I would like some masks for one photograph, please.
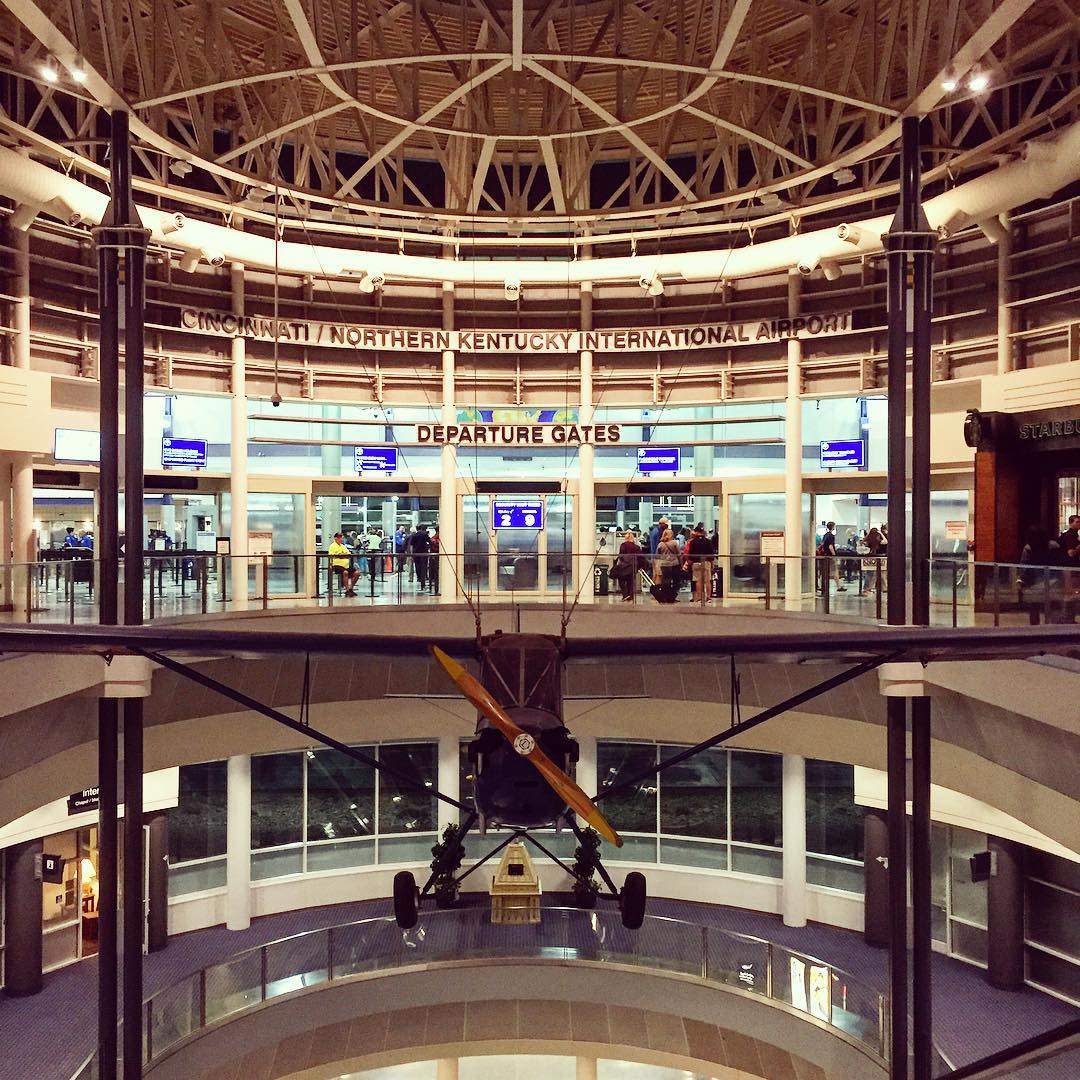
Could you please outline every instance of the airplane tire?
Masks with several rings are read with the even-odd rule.
[[[400,871],[395,875],[393,885],[393,902],[395,919],[400,928],[407,930],[413,928],[418,921],[419,899],[419,894],[413,873],[409,871]]]
[[[637,929],[641,927],[644,917],[647,897],[645,876],[641,873],[636,871],[630,871],[626,877],[619,898],[619,904],[623,925],[628,929]]]

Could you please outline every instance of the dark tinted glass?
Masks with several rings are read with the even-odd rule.
[[[302,789],[303,755],[299,753],[285,753],[253,757],[251,763],[251,847],[255,849],[297,843],[302,839]]]
[[[206,763],[181,766],[179,770],[178,806],[169,810],[169,861],[175,863],[225,854],[226,844],[227,767],[225,760]]]

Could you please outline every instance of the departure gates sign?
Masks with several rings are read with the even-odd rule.
[[[465,354],[565,354],[586,351],[597,353],[624,353],[682,351],[776,342],[791,339],[808,339],[844,333],[852,329],[852,311],[840,311],[748,321],[645,328],[614,328],[595,330],[438,330],[422,328],[359,325],[347,323],[273,319],[261,316],[236,316],[230,313],[184,308],[179,315],[183,329],[216,335],[271,341],[276,339],[301,345],[387,352],[437,353],[451,350]]]
[[[464,424],[420,424],[416,426],[416,442],[420,445],[515,446],[579,446],[584,443],[597,445],[616,444],[621,441],[621,426],[617,424],[591,424],[557,423],[529,424],[468,423]]]

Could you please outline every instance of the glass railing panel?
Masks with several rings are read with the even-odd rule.
[[[196,974],[162,990],[153,996],[150,1003],[148,1041],[152,1057],[157,1058],[175,1044],[199,1030],[201,1023],[202,996],[200,975]]]
[[[768,995],[769,943],[727,933],[714,928],[707,928],[704,937],[705,961],[704,967],[705,977],[711,981],[761,995]]]
[[[286,939],[265,945],[265,995],[267,999],[324,982],[329,979],[330,957],[330,936],[328,931],[322,930],[316,932]]]
[[[619,913],[608,910],[599,915],[602,938],[601,959],[611,962],[636,964],[656,969],[698,975],[703,974],[704,952],[704,932],[702,927],[673,920],[648,918],[639,930],[627,930],[622,924]]]
[[[334,978],[374,971],[384,967],[415,962],[412,957],[417,955],[418,937],[417,930],[403,932],[392,919],[382,919],[335,927],[332,940],[332,953]],[[407,933],[412,935],[407,946],[404,942]]]
[[[881,1053],[880,1037],[881,1011],[881,993],[839,972],[833,970],[831,974],[831,1024],[866,1044],[876,1052]]]
[[[261,949],[240,955],[232,960],[205,969],[206,1022],[216,1021],[260,1002],[263,998],[263,962]]]

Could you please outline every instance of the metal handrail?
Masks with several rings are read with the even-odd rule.
[[[888,1045],[880,1019],[887,1014],[887,995],[867,986],[844,970],[804,952],[759,937],[670,916],[647,915],[641,934],[651,925],[684,926],[690,938],[700,936],[701,966],[697,974],[689,970],[676,972],[731,992],[744,993],[818,1024],[883,1063]],[[240,951],[220,961],[203,966],[145,999],[144,1016],[149,1032],[156,1014],[155,1003],[186,986],[199,989],[194,998],[183,998],[190,1023],[188,1032],[164,1046],[153,1046],[148,1036],[146,1063],[156,1060],[215,1024],[247,1012],[276,997],[299,992],[267,993],[273,981],[268,979],[268,957],[271,952],[302,940],[316,940],[318,935],[326,934],[325,968],[319,968],[320,983],[360,977],[368,972],[335,974],[334,942],[351,929],[378,926],[397,929],[393,917],[379,916],[293,933]],[[775,958],[789,956],[827,971],[828,1019],[776,996]],[[238,964],[249,958],[258,958],[259,982],[257,999],[215,1019],[207,1020],[207,974],[212,970]],[[759,990],[739,979],[738,987],[718,977],[729,969],[714,966],[708,944],[710,934],[762,950],[765,985]],[[838,978],[850,986],[864,988],[875,1003],[875,1016],[861,1018],[875,1027],[872,1045],[860,1034],[834,1023],[833,981]],[[657,970],[654,962],[670,959],[654,949],[648,955],[618,954],[618,963]],[[562,905],[542,908],[545,918],[565,914],[591,921],[598,913]],[[451,920],[469,914],[487,916],[482,907],[426,912],[425,919]],[[95,1052],[82,1063],[72,1080],[89,1080],[97,1063]],[[416,965],[415,955],[389,967],[378,966],[380,973]],[[451,960],[425,959],[425,966],[471,960],[466,953]],[[496,959],[488,946],[477,951],[477,958]],[[521,958],[521,953],[508,945],[506,959]],[[542,941],[531,961],[543,958],[539,951],[546,947]],[[296,972],[290,977],[301,977],[309,972]],[[256,988],[249,988],[253,998]]]

